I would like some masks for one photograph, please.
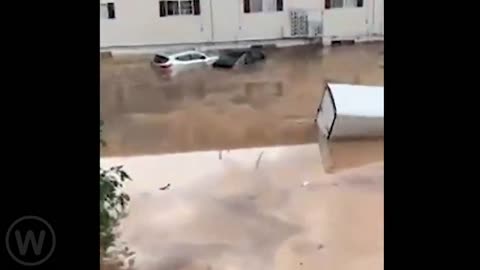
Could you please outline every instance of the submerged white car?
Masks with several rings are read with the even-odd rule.
[[[179,73],[184,71],[196,69],[212,65],[219,57],[215,56],[208,55],[202,52],[194,50],[186,50],[188,51],[174,52],[167,52],[157,53],[152,61],[152,65],[159,67],[162,72],[167,76],[173,76]]]

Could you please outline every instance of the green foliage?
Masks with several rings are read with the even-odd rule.
[[[113,245],[115,238],[115,229],[119,221],[125,214],[125,209],[129,200],[129,196],[121,191],[123,185],[126,180],[131,180],[130,176],[123,170],[122,166],[108,168],[107,170],[100,168],[100,245],[102,249],[101,251],[105,252],[109,247]]]

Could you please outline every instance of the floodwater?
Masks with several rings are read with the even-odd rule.
[[[316,143],[290,146],[240,149],[225,151],[220,155],[218,151],[196,152],[148,156],[138,156],[102,159],[102,166],[112,166],[122,164],[134,180],[126,184],[126,191],[130,196],[129,214],[121,223],[121,239],[137,253],[133,267],[142,270],[289,270],[295,269],[304,270],[383,270],[383,212],[384,192],[383,162],[373,164],[332,174],[325,174]],[[165,190],[159,189],[169,183],[170,187]]]
[[[101,114],[105,124],[103,136],[108,145],[103,150],[102,166],[122,165],[134,180],[127,185],[126,190],[130,197],[129,214],[121,224],[121,237],[137,254],[134,268],[142,270],[267,270],[317,270],[383,270],[383,139],[340,141],[329,144],[335,173],[327,174],[323,169],[316,131],[313,121],[325,80],[360,84],[383,85],[383,43],[321,49],[313,46],[267,51],[267,63],[250,70],[204,70],[183,75],[166,82],[150,66],[148,57],[142,57],[101,60]],[[278,150],[237,148],[295,144]],[[195,153],[191,150],[227,150]],[[171,187],[165,191],[158,189],[169,183]],[[164,153],[189,152],[177,154]]]
[[[359,45],[327,48],[312,46],[303,46],[267,51],[267,62],[249,70],[203,70],[181,75],[171,81],[166,81],[150,66],[148,57],[131,57],[120,59],[101,60],[101,114],[105,124],[103,136],[107,143],[102,152],[102,156],[125,156],[214,149],[231,149],[245,147],[306,143],[318,141],[313,121],[325,80],[360,84],[383,85],[383,42]],[[341,167],[350,167],[383,159],[383,139],[370,141],[333,143],[332,150],[335,164]]]

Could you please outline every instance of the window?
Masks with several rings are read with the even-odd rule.
[[[361,0],[344,0],[344,7],[362,7],[363,5],[363,1]]]
[[[167,1],[167,15],[178,15],[179,13],[179,2],[177,1]]]
[[[252,13],[266,11],[283,11],[283,0],[243,0],[244,12],[245,13]]]
[[[356,7],[363,7],[363,0],[325,0],[325,9],[337,8],[341,8],[345,7],[349,8]]]
[[[206,58],[204,55],[200,54],[191,54],[190,57],[191,55],[191,60],[205,60]]]
[[[161,55],[155,55],[154,59],[154,63],[163,64],[168,62],[169,60],[169,58],[165,56]]]
[[[115,19],[115,4],[113,3],[107,3],[105,4],[100,4],[100,18],[103,19]]]
[[[193,14],[193,2],[191,1],[181,1],[180,4],[180,8],[181,14],[189,15]]]
[[[199,0],[161,0],[159,3],[159,11],[160,17],[170,16],[183,15],[200,15],[200,4]]]
[[[191,55],[189,54],[184,54],[186,55],[177,56],[175,59],[179,61],[190,61],[191,59]]]

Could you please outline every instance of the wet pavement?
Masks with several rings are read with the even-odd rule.
[[[383,85],[383,43],[377,43],[341,47],[323,48],[312,46],[297,47],[268,51],[266,64],[247,70],[203,70],[184,74],[168,82],[161,78],[158,73],[150,67],[148,57],[143,57],[101,60],[101,113],[106,125],[103,136],[109,145],[102,152],[102,156],[123,156],[214,149],[230,149],[244,147],[315,142],[317,137],[313,120],[325,80],[352,83]],[[383,159],[383,140],[376,140],[366,144],[375,151],[367,151],[364,161],[359,163],[353,160],[339,161],[339,166],[350,166]],[[332,146],[333,154],[366,149],[365,144],[339,143]]]

